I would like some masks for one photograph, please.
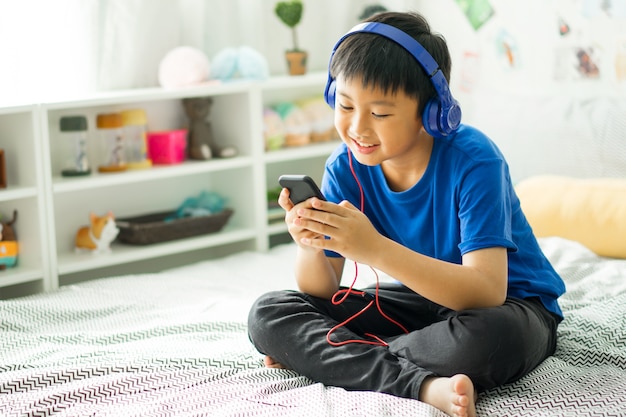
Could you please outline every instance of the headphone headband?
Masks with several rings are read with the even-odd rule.
[[[438,96],[438,99],[432,99],[426,104],[422,118],[425,130],[434,137],[444,137],[457,130],[460,124],[461,116],[461,110],[459,104],[452,96],[447,82],[444,75],[436,61],[420,43],[408,34],[393,26],[378,22],[365,22],[355,26],[338,40],[333,48],[329,62],[328,79],[324,94],[327,103],[333,108],[335,103],[335,92],[336,84],[330,73],[330,68],[335,51],[346,38],[356,33],[373,33],[384,37],[395,42],[409,52],[423,69],[430,80]]]

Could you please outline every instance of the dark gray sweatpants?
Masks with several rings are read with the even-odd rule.
[[[332,340],[369,339],[363,334],[372,332],[387,342],[389,346],[376,346],[354,343],[336,347],[330,345],[326,339],[328,331],[360,310],[373,299],[374,289],[367,289],[366,295],[351,295],[338,307],[328,300],[293,291],[274,291],[261,296],[253,305],[249,314],[248,329],[250,339],[258,351],[269,356],[286,367],[325,385],[342,387],[348,390],[361,390],[382,392],[401,397],[418,399],[420,386],[427,376],[450,376],[460,373],[468,375],[478,390],[489,389],[518,379],[532,370],[555,350],[558,318],[546,310],[538,299],[507,299],[504,305],[498,307],[455,311],[433,303],[404,286],[394,284],[380,285],[379,298],[383,312],[410,330],[408,334],[382,316],[375,306],[332,334]]]

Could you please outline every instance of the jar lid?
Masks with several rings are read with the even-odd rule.
[[[131,109],[129,110],[125,110],[121,112],[122,119],[124,125],[147,125],[147,118],[144,110],[140,109]]]
[[[97,128],[103,129],[110,128],[117,128],[122,127],[123,123],[121,115],[118,113],[111,113],[107,114],[97,114]]]
[[[65,116],[60,118],[60,129],[62,132],[79,131],[87,131],[87,120],[85,116]]]

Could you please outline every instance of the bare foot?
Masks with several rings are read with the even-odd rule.
[[[271,357],[269,356],[265,356],[264,359],[264,365],[268,368],[282,369],[286,369],[287,368],[280,363],[276,361]]]
[[[475,403],[477,396],[472,382],[468,376],[462,374],[458,374],[450,378],[440,377],[427,378],[422,385],[419,398],[420,400],[437,408],[452,417],[476,417]]]

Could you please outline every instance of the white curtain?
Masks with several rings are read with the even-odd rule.
[[[0,105],[27,104],[52,96],[72,94],[93,89],[96,82],[96,75],[93,71],[93,64],[98,52],[94,47],[97,33],[97,2],[76,0],[49,1],[43,0],[0,0]]]
[[[96,91],[158,86],[158,65],[167,52],[177,46],[186,45],[201,49],[210,59],[225,47],[250,46],[262,53],[268,61],[271,75],[286,73],[283,52],[291,46],[291,32],[274,14],[275,0],[0,0],[0,105],[35,102],[79,96]],[[342,33],[358,22],[358,17],[366,6],[377,3],[395,11],[414,7],[419,1],[403,0],[303,0],[304,10],[302,22],[297,28],[300,46],[309,52],[309,67],[310,71],[325,70],[331,48]]]

